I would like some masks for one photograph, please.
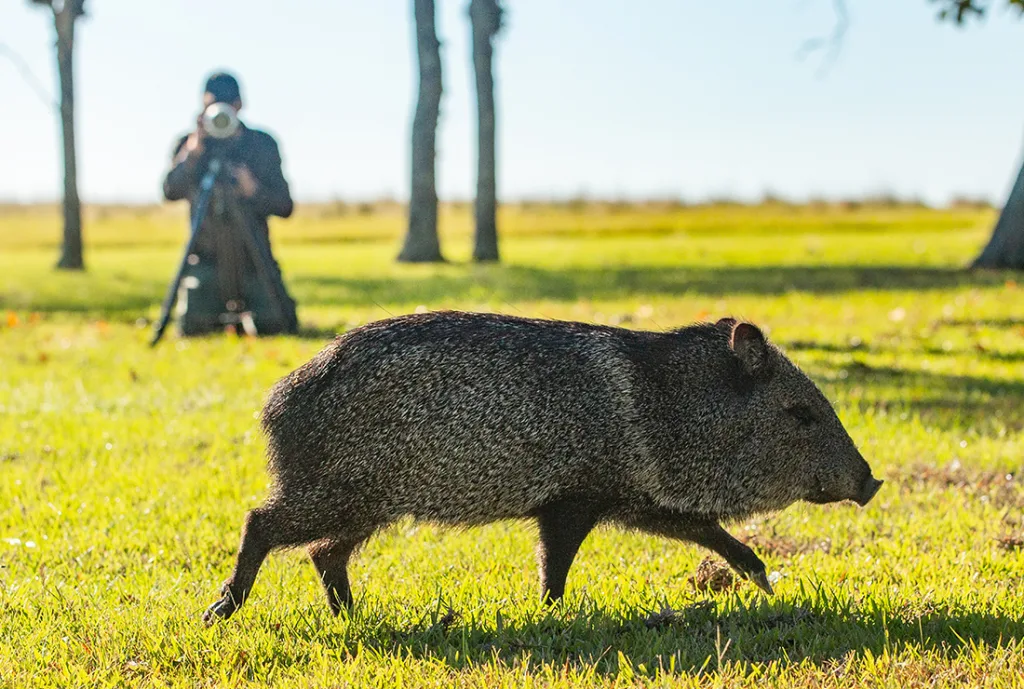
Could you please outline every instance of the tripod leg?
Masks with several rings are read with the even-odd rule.
[[[236,221],[235,226],[239,228],[243,243],[255,267],[257,274],[257,278],[266,292],[274,318],[281,324],[286,324],[282,300],[272,276],[269,263],[270,259],[263,242],[254,233],[245,220],[244,215],[238,207],[234,205],[233,214]]]
[[[178,291],[198,239],[200,230],[204,222],[215,182],[221,167],[220,161],[214,159],[211,163],[200,184],[200,192],[196,200],[193,215],[191,219],[190,236],[185,248],[184,254],[176,273],[170,285],[161,310],[161,315],[149,346],[154,347],[162,337],[171,318],[173,310],[178,298]]]
[[[239,218],[234,211],[234,193],[223,185],[219,185],[215,193],[215,198],[213,207],[216,224],[214,239],[216,245],[217,281],[222,313],[221,320],[226,326],[236,330],[240,322],[240,314],[246,310],[243,287],[245,270],[245,253],[240,234],[243,230],[238,227]]]
[[[241,324],[246,335],[253,337],[258,336],[258,332],[254,321],[251,312],[247,311],[240,315]]]

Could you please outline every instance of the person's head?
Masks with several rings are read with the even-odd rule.
[[[203,107],[205,108],[214,103],[220,102],[229,104],[237,111],[241,110],[242,104],[239,85],[236,78],[227,72],[218,72],[209,76],[206,82],[203,97]]]

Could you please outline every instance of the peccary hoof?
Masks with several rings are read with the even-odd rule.
[[[224,596],[219,600],[210,606],[204,613],[202,618],[205,625],[210,626],[219,619],[227,620],[235,611],[237,606],[233,598],[229,592],[225,592]]]
[[[773,595],[773,590],[764,569],[759,570],[761,571],[754,572],[749,574],[750,580],[768,595]]]

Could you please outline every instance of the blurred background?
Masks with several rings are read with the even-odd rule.
[[[835,45],[828,42],[842,18],[829,0],[696,2],[661,0],[627,3],[614,0],[522,0],[505,4],[504,28],[495,42],[499,197],[503,199],[589,197],[758,200],[765,192],[795,199],[891,194],[942,205],[958,195],[1004,202],[1020,161],[1024,131],[1024,93],[1019,72],[1022,32],[1014,11],[998,1],[984,18],[959,26],[935,17],[945,2],[866,0],[849,4],[846,30]],[[75,34],[75,74],[80,194],[86,203],[156,203],[174,139],[195,123],[204,76],[221,67],[240,76],[248,121],[274,133],[281,144],[297,201],[408,199],[409,132],[418,83],[412,3],[314,0],[233,2],[103,0],[89,3]],[[53,17],[36,3],[7,0],[0,12],[2,110],[0,200],[10,202],[54,201],[62,193],[59,124],[38,90],[51,100],[57,96]],[[435,11],[444,71],[444,95],[438,129],[437,190],[443,201],[474,198],[475,118],[470,26],[464,2],[439,2]],[[33,90],[9,55],[12,50],[40,83]]]

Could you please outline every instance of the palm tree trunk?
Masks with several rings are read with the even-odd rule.
[[[57,41],[57,56],[60,85],[60,109],[62,133],[64,180],[63,209],[63,239],[61,253],[56,268],[67,270],[84,270],[80,200],[78,195],[74,108],[73,54],[76,13],[70,2],[66,2],[62,10],[54,13]]]
[[[1020,171],[987,245],[972,264],[971,268],[1006,268],[1024,271],[1024,161]]]
[[[411,191],[407,234],[398,260],[404,262],[439,262],[444,260],[440,250],[437,227],[438,204],[435,177],[436,131],[442,92],[442,72],[438,40],[436,34],[434,0],[413,0],[416,30],[419,74],[419,92],[412,130]]]
[[[493,49],[492,40],[500,29],[502,10],[497,0],[471,0],[469,10],[472,28],[473,58],[476,81],[478,116],[478,155],[477,188],[475,203],[475,238],[473,256],[476,261],[499,261],[499,254],[496,221],[496,155],[495,106],[492,64]]]

